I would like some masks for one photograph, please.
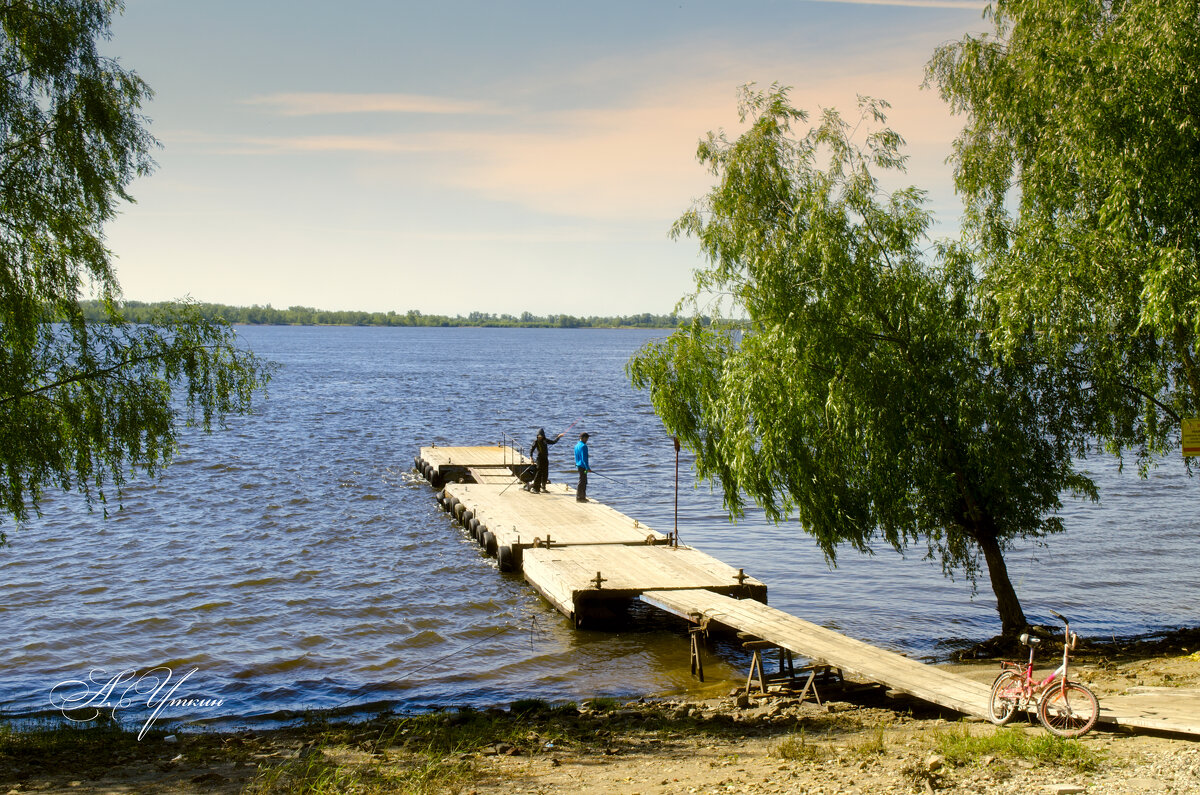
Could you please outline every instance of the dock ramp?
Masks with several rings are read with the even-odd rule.
[[[705,619],[754,636],[820,664],[840,669],[847,675],[865,681],[880,683],[891,689],[973,716],[986,717],[990,688],[986,685],[856,640],[753,600],[732,598],[707,590],[643,591],[639,599],[653,606],[695,622]]]

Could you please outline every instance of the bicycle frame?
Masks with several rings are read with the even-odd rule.
[[[1069,680],[1070,651],[1077,646],[1078,636],[1070,630],[1069,622],[1064,616],[1052,610],[1052,614],[1064,622],[1063,651],[1061,664],[1045,678],[1035,679],[1033,673],[1033,660],[1039,640],[1023,633],[1019,641],[1030,648],[1028,660],[1024,663],[1006,661],[1001,663],[1001,673],[994,682],[989,700],[989,718],[998,725],[1006,725],[1017,711],[1037,711],[1038,718],[1049,731],[1060,736],[1074,737],[1089,731],[1095,723],[1099,712],[1098,703],[1093,693],[1084,685]]]
[[[1033,660],[1036,646],[1039,642],[1037,638],[1031,638],[1027,635],[1023,634],[1020,641],[1029,647],[1029,658],[1025,663],[1006,661],[1001,663],[1002,669],[1014,671],[1020,675],[1021,702],[1023,707],[1028,704],[1035,703],[1042,693],[1058,679],[1066,680],[1066,663],[1061,664],[1056,670],[1043,679],[1038,680],[1033,677]]]
[[[1022,676],[1023,683],[1029,689],[1030,695],[1040,695],[1053,683],[1057,680],[1064,684],[1068,681],[1069,657],[1070,650],[1076,647],[1077,636],[1071,632],[1067,619],[1051,609],[1049,612],[1063,621],[1065,625],[1062,662],[1053,672],[1043,679],[1037,681],[1033,677],[1033,660],[1035,648],[1039,641],[1035,638],[1031,638],[1026,634],[1021,635],[1021,642],[1030,647],[1029,660],[1025,664],[1007,661],[1001,663],[1003,669],[1018,671]]]

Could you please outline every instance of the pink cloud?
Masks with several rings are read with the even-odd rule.
[[[360,113],[434,114],[440,115],[491,114],[500,113],[499,109],[491,103],[457,100],[411,94],[388,93],[384,94],[360,93],[310,93],[303,92],[274,94],[246,99],[243,104],[258,105],[270,108],[285,116],[330,115]]]

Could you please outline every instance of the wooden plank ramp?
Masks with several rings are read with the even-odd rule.
[[[645,591],[640,598],[649,604],[695,622],[705,618],[742,632],[749,633],[820,665],[834,666],[856,679],[883,684],[889,688],[976,717],[987,718],[989,685],[873,646],[754,601],[733,599],[707,590]],[[1200,693],[1169,688],[1144,689],[1126,696],[1107,696],[1101,700],[1098,722],[1119,727],[1196,735],[1200,735]]]
[[[753,600],[740,600],[706,590],[660,590],[641,593],[640,600],[697,623],[704,619],[753,635],[821,665],[832,666],[857,679],[882,684],[894,690],[977,717],[986,717],[990,687],[848,637]]]
[[[1200,691],[1175,688],[1132,688],[1129,694],[1120,696],[1107,696],[1100,700],[1100,721],[1126,727],[1200,736]]]

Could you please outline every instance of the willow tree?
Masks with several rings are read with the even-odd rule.
[[[707,313],[732,320],[693,324],[639,350],[628,366],[633,385],[647,389],[663,424],[695,454],[697,476],[720,485],[730,517],[739,517],[751,500],[773,521],[794,520],[815,539],[831,564],[843,544],[864,553],[881,546],[921,549],[948,574],[963,572],[974,582],[983,561],[996,598],[1003,634],[1020,632],[1026,620],[1006,569],[1003,551],[1019,538],[1038,538],[1062,530],[1057,511],[1064,490],[1095,497],[1094,485],[1071,467],[1079,407],[1054,372],[1018,355],[998,356],[990,344],[973,264],[954,247],[930,244],[923,192],[913,188],[885,192],[871,170],[894,172],[903,168],[900,137],[883,126],[885,103],[865,100],[855,130],[874,129],[859,145],[845,119],[830,110],[809,126],[806,113],[791,107],[785,89],[743,90],[741,112],[746,131],[734,140],[710,133],[697,154],[717,179],[712,191],[674,225],[674,234],[696,237],[708,264],[697,272],[693,308],[714,300]]]
[[[1097,403],[1093,432],[1117,452],[1131,447],[1142,463],[1177,444],[1181,420],[1200,411],[1200,366],[1196,361],[1200,326],[1200,48],[1200,10],[1194,0],[1000,0],[989,8],[995,31],[939,47],[927,68],[928,77],[967,122],[954,148],[957,186],[966,203],[966,229],[974,235],[997,307],[1001,343],[1033,333],[1048,360],[1060,359]]]
[[[111,0],[2,0],[0,10],[0,511],[18,521],[37,509],[48,487],[81,492],[89,503],[104,503],[135,469],[154,474],[171,459],[180,420],[210,426],[228,413],[249,410],[253,394],[267,382],[270,367],[238,346],[228,326],[205,321],[193,307],[181,306],[152,325],[126,325],[117,310],[120,289],[102,229],[129,197],[127,186],[152,170],[154,141],[141,110],[151,91],[139,77],[100,53],[96,42],[108,38],[112,16],[122,5]],[[86,323],[79,302],[90,293],[102,300],[108,322]]]

